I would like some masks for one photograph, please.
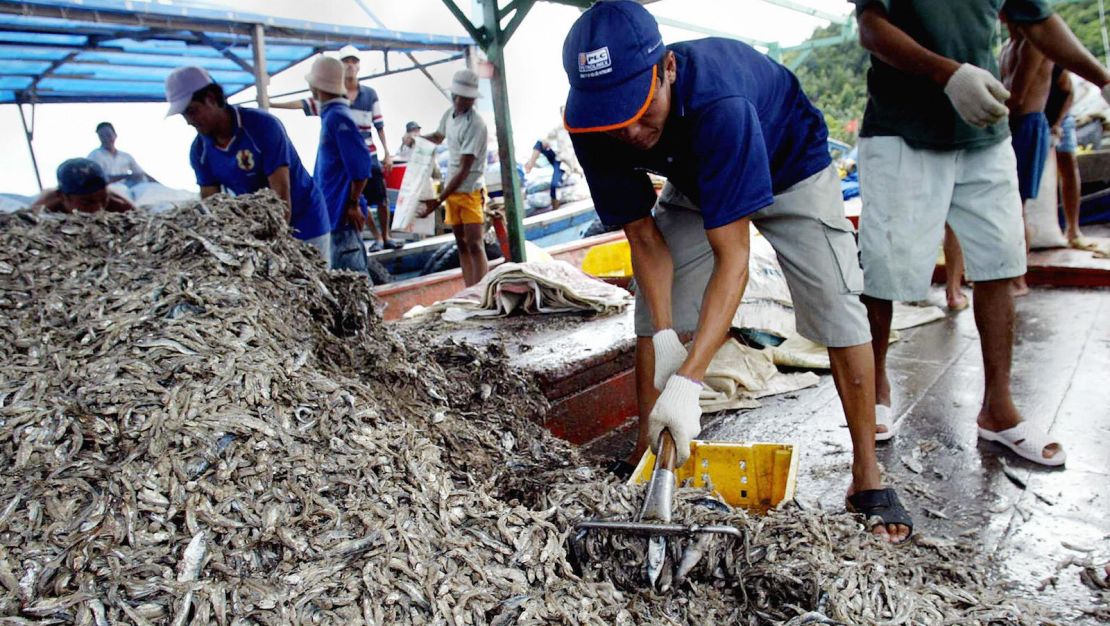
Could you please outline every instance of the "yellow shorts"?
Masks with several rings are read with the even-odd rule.
[[[444,223],[448,225],[467,224],[484,224],[483,208],[484,204],[483,191],[479,189],[471,192],[456,192],[447,197]]]

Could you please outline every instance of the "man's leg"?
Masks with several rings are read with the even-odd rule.
[[[472,280],[472,270],[469,257],[466,253],[466,249],[464,225],[460,224],[456,224],[451,226],[456,245],[458,251],[460,268],[462,272],[465,286],[469,286],[478,281]]]
[[[891,386],[887,375],[886,360],[888,349],[893,307],[892,301],[875,298],[863,294],[860,299],[866,307],[872,340],[873,364],[875,384],[875,396],[876,404],[891,407]],[[885,426],[881,432],[886,431]]]
[[[1069,114],[1065,116],[1061,124],[1061,135],[1059,144],[1056,149],[1058,171],[1066,226],[1065,237],[1070,246],[1075,247],[1082,235],[1079,226],[1080,202],[1080,176],[1076,154],[1077,144],[1075,130],[1075,118]]]
[[[1057,162],[1066,227],[1065,237],[1069,244],[1082,236],[1079,223],[1080,209],[1080,177],[1077,159],[1074,152],[1067,152],[1057,151]]]
[[[963,292],[962,287],[964,275],[964,265],[962,252],[957,238],[950,227],[946,225],[943,249],[945,261],[946,279],[946,295],[947,305],[950,310],[962,310],[968,306],[967,299]]]
[[[985,377],[983,402],[977,420],[979,427],[996,432],[1007,430],[1024,421],[1013,402],[1010,386],[1014,319],[1015,319],[1011,278],[1025,273],[1024,221],[1020,214],[1020,202],[1012,150],[1003,142],[992,147],[965,151],[948,220],[963,243],[968,276],[975,283],[973,308],[980,339]],[[1064,452],[1057,443],[1041,449],[1042,458],[1049,459]]]
[[[464,269],[464,278],[466,285],[470,286],[480,281],[488,271],[488,262],[486,258],[483,239],[484,225],[464,223],[461,229],[461,241],[457,233],[456,238],[459,243],[460,264]],[[467,274],[466,267],[469,267],[469,278]],[[456,234],[460,229],[456,227]]]
[[[984,399],[976,423],[981,427],[998,433],[1018,425],[1023,419],[1013,402],[1011,391],[1011,372],[1014,322],[1015,318],[1013,296],[1007,280],[975,282],[974,308],[976,324],[979,332],[985,376]],[[1063,449],[1053,442],[1042,450],[1042,456],[1046,459],[1051,459]]]
[[[391,230],[390,217],[390,212],[387,199],[378,205],[377,209],[377,213],[381,227],[380,234],[380,239],[384,247],[389,242]]]
[[[848,497],[884,489],[875,453],[876,421],[874,366],[869,339],[867,311],[858,298],[864,282],[851,223],[844,217],[838,177],[832,167],[776,195],[774,204],[759,213],[753,221],[775,250],[794,301],[797,330],[803,337],[827,345],[834,379],[850,431],[853,444],[852,479],[847,493]],[[909,527],[895,522],[889,513],[886,521],[872,525],[872,532],[888,541],[900,541],[909,535]],[[870,512],[874,510],[860,500],[876,494],[864,494],[852,500]],[[815,240],[826,245],[813,246]]]
[[[875,372],[875,396],[877,404],[889,408],[891,404],[891,387],[886,366],[893,301],[917,301],[927,297],[938,248],[944,239],[945,223],[955,183],[957,153],[914,149],[899,137],[871,137],[861,139],[859,145],[859,170],[863,205],[859,228],[859,243],[865,280],[865,289],[861,299],[867,310]]]
[[[856,346],[828,349],[834,381],[840,397],[853,445],[852,483],[848,492],[849,496],[863,491],[883,488],[875,450],[875,403],[874,386],[871,381],[875,377],[870,344],[861,344]],[[873,533],[889,541],[900,542],[909,535],[910,528],[900,523],[874,526]]]

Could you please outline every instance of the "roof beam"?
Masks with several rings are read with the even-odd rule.
[[[227,46],[224,46],[215,41],[202,31],[192,31],[198,40],[212,48],[247,72],[253,75],[256,72],[253,66],[232,53]]]
[[[390,70],[368,75],[362,76],[358,78],[359,82],[367,81],[386,76],[404,73],[420,69],[417,65],[403,68]],[[460,53],[446,58],[430,62],[426,62],[421,64],[424,68],[447,63],[462,60],[465,56]],[[300,95],[308,92],[308,89],[300,89],[298,90],[270,95],[271,100],[278,99],[290,96]],[[255,102],[255,99],[245,100],[244,103],[248,103]]]

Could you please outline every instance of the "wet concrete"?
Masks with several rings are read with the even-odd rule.
[[[982,361],[971,309],[949,315],[944,320],[902,332],[902,340],[892,345],[888,361],[900,431],[892,441],[878,444],[886,480],[897,487],[915,519],[917,533],[978,538],[985,551],[998,557],[1004,575],[1022,591],[1073,611],[1075,624],[1103,623],[1078,611],[1107,602],[1081,583],[1080,568],[1068,561],[1110,561],[1110,290],[1035,288],[1029,296],[1019,299],[1012,384],[1016,403],[1028,418],[1060,439],[1068,453],[1067,469],[1044,468],[1014,456],[999,445],[978,441],[975,423],[982,391]],[[842,511],[851,457],[849,436],[831,377],[824,374],[818,387],[764,400],[762,408],[704,417],[703,438],[715,440],[778,441],[798,444],[801,454],[797,499],[829,510]],[[590,445],[589,451],[601,458],[625,454],[631,447],[632,433],[627,428]],[[930,300],[943,304],[943,291],[935,289]]]

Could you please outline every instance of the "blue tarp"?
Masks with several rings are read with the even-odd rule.
[[[191,64],[207,68],[230,96],[254,84],[251,32],[256,24],[264,26],[266,71],[271,76],[315,54],[350,44],[365,50],[408,52],[430,50],[456,54],[474,43],[469,37],[413,33],[276,18],[243,12],[193,0],[130,1],[108,0],[0,0],[0,104],[44,102],[124,102],[163,101],[163,80],[173,68]]]

